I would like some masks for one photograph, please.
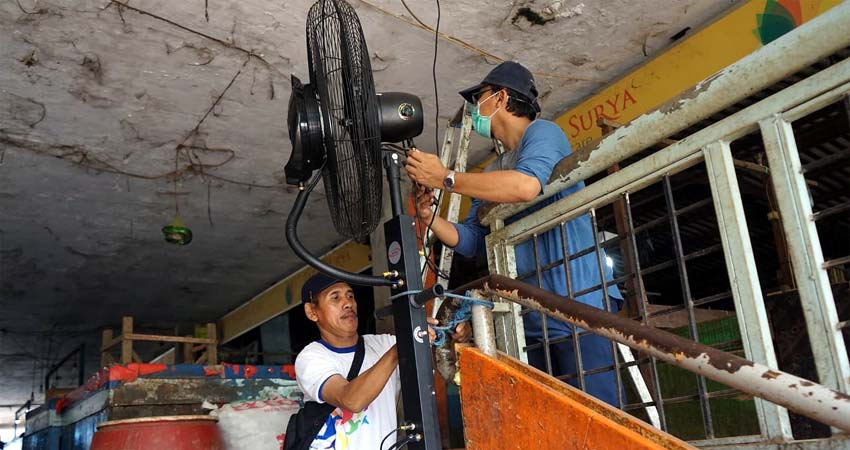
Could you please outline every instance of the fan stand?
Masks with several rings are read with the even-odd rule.
[[[391,287],[393,295],[409,291],[422,291],[416,295],[403,295],[394,299],[392,305],[396,336],[405,422],[415,425],[414,430],[407,433],[411,440],[407,447],[412,449],[441,450],[441,443],[436,405],[432,353],[426,319],[427,315],[424,305],[429,300],[442,294],[442,286],[438,284],[428,290],[423,289],[414,217],[404,214],[401,190],[400,161],[398,153],[393,152],[383,155],[391,202],[392,218],[384,224],[384,230],[389,271],[398,273],[404,282]]]
[[[306,185],[302,184],[286,223],[286,238],[293,252],[312,267],[332,277],[350,284],[390,287],[394,297],[392,307],[396,336],[404,414],[406,420],[408,437],[404,439],[411,450],[441,450],[441,443],[435,396],[434,373],[425,306],[427,301],[443,294],[443,288],[439,283],[424,291],[421,276],[415,222],[412,216],[404,214],[401,192],[400,162],[397,152],[388,152],[383,155],[392,208],[392,218],[383,225],[387,247],[388,271],[383,277],[351,273],[329,265],[310,253],[303,245],[297,235],[297,225],[309,195],[319,178],[320,172]],[[400,295],[406,292],[416,292],[416,294]]]

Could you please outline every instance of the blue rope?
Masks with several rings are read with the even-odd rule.
[[[461,295],[449,293],[445,293],[446,297],[461,299],[460,307],[455,311],[454,318],[449,323],[444,326],[432,326],[436,333],[436,338],[432,344],[434,346],[441,346],[445,344],[448,334],[454,330],[459,324],[471,320],[472,305],[478,305],[493,308],[494,304],[490,301],[472,298],[467,290],[467,295]]]
[[[478,299],[471,297],[468,290],[466,295],[462,295],[450,293],[445,293],[444,297],[456,298],[461,300],[460,307],[455,311],[454,318],[449,323],[444,326],[432,326],[436,333],[436,338],[432,345],[435,346],[441,346],[445,344],[449,332],[455,329],[459,324],[471,320],[472,305],[478,305],[493,308],[495,304],[490,301]],[[409,290],[389,297],[389,301],[405,296],[418,294],[421,290]]]

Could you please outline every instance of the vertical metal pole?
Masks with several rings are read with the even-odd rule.
[[[663,185],[674,246],[675,255],[683,297],[686,306],[691,337],[695,342],[699,342],[699,336],[696,323],[693,300],[690,289],[684,258],[671,184],[669,176],[664,176]],[[704,377],[697,375],[699,399],[703,415],[706,439],[714,439],[713,423],[709,403],[707,397],[707,385]]]
[[[543,351],[546,370],[549,375],[553,375],[549,343],[548,328],[548,318],[543,312],[538,312],[541,318],[542,333],[543,339]],[[538,235],[535,233],[532,237],[533,248],[536,276],[537,282],[537,286],[543,289],[542,278],[539,255],[538,242]]]
[[[404,211],[401,198],[400,178],[399,157],[397,153],[393,152],[385,154],[385,161],[386,175],[388,182],[390,196],[391,200],[392,216],[394,217],[402,215]]]
[[[596,209],[592,208],[590,211],[595,252],[597,261],[597,267],[602,287],[602,291],[605,311],[610,312],[612,311],[608,288],[603,266],[602,251],[599,242]],[[622,396],[624,389],[620,367],[617,344],[613,341],[610,342],[614,359],[614,369],[617,388],[617,393],[618,407],[622,410],[624,405]]]
[[[521,305],[501,299],[497,301],[504,303],[508,307],[508,312],[495,314],[495,324],[497,344],[505,353],[524,362],[528,362],[527,354],[525,350],[526,344],[523,319],[521,315]],[[504,222],[498,219],[491,227],[491,234],[485,238],[488,256],[488,267],[490,272],[503,275],[515,279],[517,275],[515,255],[515,247],[497,236],[499,230],[504,229]]]
[[[562,222],[559,226],[561,237],[564,271],[567,290],[567,297],[574,299],[574,293],[569,265],[570,265],[570,253],[568,247],[566,228],[566,223]],[[579,382],[579,386],[582,391],[586,391],[585,373],[584,373],[582,357],[581,353],[579,329],[575,325],[571,325],[572,337],[574,350],[574,354],[576,361],[576,369]]]
[[[485,354],[492,357],[496,357],[496,349],[495,330],[493,322],[493,314],[492,309],[486,306],[478,304],[473,304],[472,309],[472,319],[473,335],[476,346]],[[478,291],[473,291],[470,295],[474,298],[483,300],[487,299]]]
[[[436,403],[432,352],[428,337],[428,327],[425,308],[421,307],[413,301],[413,295],[396,297],[392,304],[393,315],[399,362],[399,370],[405,420],[416,425],[417,432],[421,435],[422,440],[408,443],[409,450],[439,450],[441,446],[440,430]],[[423,286],[421,279],[414,218],[407,215],[399,215],[384,224],[384,228],[388,250],[388,268],[403,274],[404,285],[393,288],[392,293],[397,294],[410,290],[421,290]]]
[[[467,167],[468,150],[472,125],[471,114],[464,106],[461,124],[460,142],[458,146],[457,156],[455,161],[454,170],[461,172],[466,171]],[[454,192],[449,195],[449,203],[446,218],[448,221],[457,222],[459,218],[460,207],[462,199],[460,194]],[[439,270],[446,274],[450,273],[454,253],[453,249],[444,246],[442,250],[439,265]],[[444,288],[448,288],[448,280],[438,277],[438,281]],[[438,310],[439,304],[435,298],[434,309],[435,313]],[[451,142],[449,142],[448,147],[449,153],[451,148]],[[442,152],[448,152],[445,145]],[[448,157],[445,164],[448,165]],[[425,237],[430,239],[430,235]]]
[[[454,128],[451,121],[448,120],[441,149],[439,152],[440,160],[444,167],[448,167],[452,154],[454,133]],[[434,195],[440,199],[440,204],[436,204],[432,206],[432,214],[439,215],[444,196],[440,195],[441,189],[434,189]],[[428,272],[425,268],[427,263],[424,251],[420,257],[420,270],[423,275],[423,284],[428,276]],[[423,244],[429,242],[433,233],[431,229],[427,228],[422,239]],[[442,301],[439,297],[434,299],[433,308],[435,315]],[[437,275],[437,283],[441,284],[444,288],[447,287],[447,280],[443,280]],[[446,217],[450,221],[456,221],[456,218]],[[445,247],[443,253],[452,251]],[[454,198],[454,193],[450,197]]]
[[[850,392],[850,364],[841,332],[837,327],[838,318],[833,295],[827,273],[822,267],[824,259],[815,223],[812,219],[812,207],[801,164],[792,126],[779,115],[759,122],[762,134],[784,232],[786,237],[795,278],[816,366],[821,384],[845,393]]]
[[[773,367],[778,367],[758,275],[741,196],[729,143],[725,141],[720,141],[705,147],[705,161],[714,201],[714,205],[737,317],[747,359]],[[757,398],[755,402],[763,437],[770,440],[789,440],[793,439],[787,410],[777,405]]]
[[[421,439],[407,443],[409,450],[440,450],[441,440],[435,393],[435,384],[431,347],[428,337],[428,327],[425,308],[414,302],[412,295],[400,296],[394,300],[392,306],[397,345],[404,414],[405,420],[416,425],[416,433]],[[388,268],[403,274],[404,284],[399,283],[391,290],[395,294],[422,289],[415,218],[402,214],[399,177],[398,155],[394,153],[385,159],[387,163],[387,177],[392,198],[394,217],[383,225],[387,244]]]
[[[624,193],[624,207],[627,221],[629,241],[632,251],[630,252],[633,258],[632,265],[634,272],[635,281],[637,306],[643,324],[649,326],[648,303],[645,288],[642,277],[640,262],[640,255],[638,251],[636,235],[633,220],[629,192]],[[655,357],[650,356],[650,360],[651,376],[655,391],[655,404],[657,408],[659,423],[662,430],[667,431],[666,416],[664,410],[664,404],[657,367],[657,361]]]

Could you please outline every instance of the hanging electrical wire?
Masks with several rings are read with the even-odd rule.
[[[434,88],[435,100],[435,150],[438,157],[441,157],[442,150],[439,144],[439,133],[440,129],[439,110],[439,93],[436,70],[437,69],[441,16],[441,6],[439,0],[435,0],[437,14],[434,38],[434,55],[432,63],[432,76]],[[439,207],[443,192],[441,189],[437,195],[434,202],[436,208],[420,238],[425,265],[421,269],[420,276],[424,276],[426,269],[430,268],[438,278],[442,278],[448,281],[448,275],[441,271],[431,259],[432,253],[432,249],[427,241],[437,214],[439,214]],[[421,225],[422,219],[418,206],[418,202],[415,202],[415,207],[417,218]],[[405,8],[409,9],[403,1]],[[418,192],[418,184],[415,186]],[[428,194],[427,189],[424,194]]]

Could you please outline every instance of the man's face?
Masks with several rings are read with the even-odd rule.
[[[316,296],[317,300],[307,304],[304,309],[308,318],[317,323],[320,329],[340,337],[356,335],[358,325],[357,306],[352,287],[344,282],[338,282],[323,290]]]
[[[479,108],[479,115],[489,117],[495,113],[501,103],[502,91],[495,91],[491,88],[488,87],[483,89],[477,94],[475,96],[476,104]]]

